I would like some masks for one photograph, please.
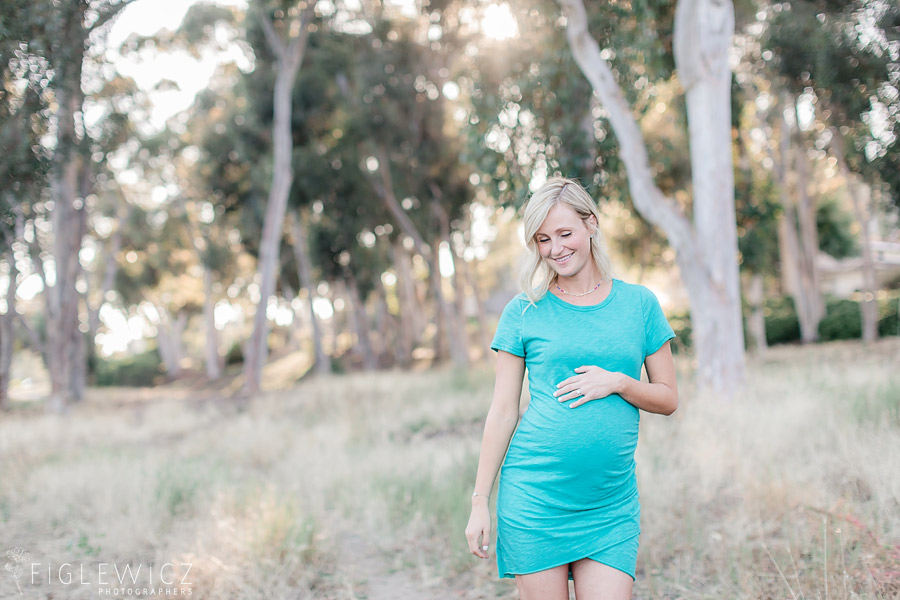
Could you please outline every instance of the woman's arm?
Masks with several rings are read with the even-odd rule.
[[[582,366],[575,369],[578,374],[561,382],[555,395],[560,402],[579,398],[568,407],[574,408],[589,401],[604,398],[612,394],[617,394],[636,407],[648,412],[669,415],[677,409],[678,395],[674,361],[668,340],[654,353],[646,357],[644,364],[648,373],[649,383],[635,379],[623,373],[609,371],[596,366]]]
[[[486,417],[474,489],[479,494],[472,497],[472,513],[465,533],[472,553],[487,559],[487,553],[481,548],[488,545],[490,538],[490,518],[488,501],[498,472],[519,418],[519,403],[522,391],[525,368],[525,358],[500,350],[497,356],[495,385],[491,404]]]
[[[670,345],[667,340],[654,354],[647,356],[644,363],[648,375],[649,383],[638,380],[621,373],[621,377],[617,393],[624,399],[638,408],[648,412],[666,415],[674,413],[678,405],[678,394],[675,367]]]

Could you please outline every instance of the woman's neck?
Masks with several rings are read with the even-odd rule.
[[[551,283],[551,285],[555,284],[570,294],[584,294],[593,291],[603,280],[601,275],[597,269],[591,270],[583,270],[572,277],[564,277],[557,274]]]

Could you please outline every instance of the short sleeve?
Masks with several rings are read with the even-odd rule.
[[[668,322],[654,293],[645,287],[645,291],[642,300],[645,330],[644,347],[644,356],[645,358],[659,350],[665,342],[676,337],[675,333]]]
[[[518,296],[508,302],[501,314],[490,348],[495,351],[502,350],[521,357],[525,356],[524,344],[522,331],[523,313],[523,303]]]

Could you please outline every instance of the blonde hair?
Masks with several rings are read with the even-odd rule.
[[[581,185],[577,181],[560,177],[549,178],[541,188],[532,195],[525,205],[523,219],[525,243],[528,251],[524,256],[520,277],[520,284],[524,293],[532,303],[539,301],[547,292],[550,284],[557,276],[542,258],[536,244],[535,235],[552,207],[561,203],[571,208],[586,222],[592,214],[599,223],[600,215],[595,202]],[[591,254],[603,281],[611,279],[613,274],[602,233],[596,228],[591,239]]]

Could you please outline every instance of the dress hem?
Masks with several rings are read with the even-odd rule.
[[[573,562],[587,558],[616,569],[630,576],[636,582],[635,574],[619,566],[612,564],[607,560],[599,559],[594,557],[620,545],[639,537],[640,533],[639,534],[612,545],[604,547],[589,554],[580,553],[570,560],[566,560],[557,564],[551,565],[544,567],[521,573],[513,573],[508,571],[499,575],[499,579],[508,578],[514,578],[518,575],[527,575],[569,564]],[[570,567],[568,575],[569,581],[574,579]]]

